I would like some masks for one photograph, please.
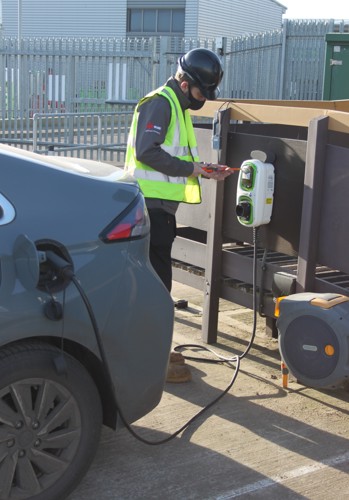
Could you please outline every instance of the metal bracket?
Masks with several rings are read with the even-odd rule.
[[[212,149],[216,150],[220,150],[221,148],[221,124],[219,119],[219,115],[220,111],[216,111],[213,119],[212,126]]]

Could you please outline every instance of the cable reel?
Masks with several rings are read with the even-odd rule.
[[[319,293],[306,292],[279,298],[279,310],[276,324],[279,335],[279,347],[281,355],[290,372],[304,385],[316,388],[339,388],[349,377],[349,298],[343,295],[330,293]]]

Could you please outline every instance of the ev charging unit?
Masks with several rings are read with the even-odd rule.
[[[284,361],[289,370],[301,384],[316,388],[336,388],[341,386],[344,382],[349,380],[349,297],[342,295],[330,293],[319,293],[305,292],[278,298],[278,308],[276,325],[279,333],[279,350]]]
[[[303,385],[316,388],[339,388],[344,382],[349,381],[349,297],[333,293],[323,293],[303,292],[277,298],[275,315],[277,319],[276,324],[278,330],[279,348],[282,362],[297,379]],[[244,161],[240,168],[236,197],[236,214],[239,222],[243,225],[254,229],[270,222],[272,214],[275,181],[273,164],[268,162],[273,156],[257,151],[251,153],[252,159]]]
[[[239,222],[243,225],[250,227],[257,227],[264,224],[268,224],[271,218],[273,205],[275,176],[273,164],[264,162],[259,159],[251,159],[243,162],[240,168],[237,190],[236,201],[236,214]]]

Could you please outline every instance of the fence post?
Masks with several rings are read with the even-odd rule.
[[[37,131],[38,125],[38,119],[37,121],[38,116],[36,112],[33,116],[33,151],[36,152],[37,152],[37,137],[38,129]]]
[[[97,153],[97,161],[101,161],[101,153],[102,135],[102,127],[101,116],[99,115],[97,115],[97,146],[98,144]],[[91,116],[91,124],[93,119]]]
[[[282,28],[282,37],[281,58],[280,73],[279,92],[278,99],[281,100],[283,99],[283,92],[285,73],[285,63],[286,53],[287,31],[287,23],[288,23],[287,19],[285,19]]]
[[[313,290],[314,286],[315,271],[318,260],[318,251],[319,247],[318,243],[321,218],[321,208],[323,201],[323,182],[325,166],[327,138],[329,117],[325,116],[312,119],[309,124],[305,167],[304,188],[298,258],[296,292],[300,293]]]
[[[158,78],[159,80],[154,88],[156,88],[156,86],[160,85],[166,81],[168,77],[167,70],[168,53],[168,49],[169,37],[163,36],[164,37],[160,37],[160,51],[158,55],[159,59],[159,71]]]
[[[75,107],[74,99],[77,97],[76,81],[75,66],[75,57],[69,54],[67,64],[67,75],[66,82],[67,80],[66,94],[65,99],[66,97],[66,104],[65,106],[66,112],[71,113],[78,111]]]
[[[215,181],[210,187],[210,211],[208,220],[205,268],[204,301],[203,306],[202,329],[202,340],[206,343],[211,344],[217,341],[217,336],[219,305],[219,301],[221,285],[222,235],[223,204],[224,194],[224,182]],[[231,110],[227,109],[219,112],[218,117],[220,129],[219,139],[221,143],[218,149],[212,150],[213,161],[224,165],[226,161],[227,144]]]

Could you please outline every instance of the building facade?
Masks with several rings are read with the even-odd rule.
[[[23,37],[110,37],[169,35],[191,38],[231,37],[280,29],[282,24],[282,16],[287,10],[281,3],[274,0],[221,0],[217,2],[209,0],[18,0],[2,0],[2,36],[17,36],[19,30]],[[18,13],[21,8],[20,24]]]

